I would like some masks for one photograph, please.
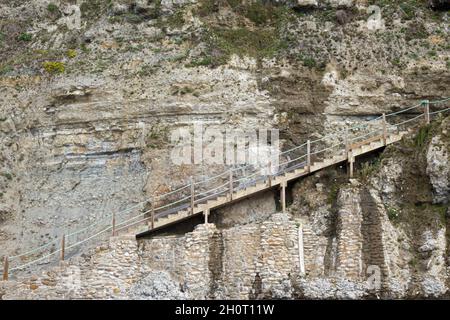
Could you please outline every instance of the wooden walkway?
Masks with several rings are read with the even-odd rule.
[[[400,141],[409,131],[403,131],[399,133],[387,134],[385,129],[384,134],[372,137],[354,144],[347,144],[345,154],[339,155],[316,162],[311,162],[309,154],[307,160],[302,167],[271,178],[266,176],[262,181],[256,181],[251,185],[237,191],[233,191],[231,187],[231,192],[208,200],[204,203],[191,206],[185,205],[173,210],[165,214],[159,215],[149,223],[146,231],[140,232],[135,236],[138,238],[147,237],[158,231],[196,216],[200,215],[204,215],[206,223],[211,211],[231,204],[265,191],[276,188],[280,188],[280,195],[282,210],[286,210],[285,190],[288,183],[315,172],[347,161],[349,165],[349,176],[353,177],[353,166],[356,157],[367,154],[393,143]],[[230,177],[230,186],[233,184],[232,177]]]

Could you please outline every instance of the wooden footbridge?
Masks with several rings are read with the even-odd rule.
[[[41,246],[17,255],[4,258],[3,279],[7,280],[10,272],[23,270],[34,264],[63,260],[78,252],[86,244],[126,232],[132,232],[139,238],[149,236],[156,231],[181,222],[196,216],[203,215],[206,223],[211,210],[223,207],[265,191],[277,188],[280,192],[281,210],[286,211],[286,188],[288,183],[323,169],[347,162],[349,177],[353,176],[354,164],[357,157],[367,154],[399,141],[404,136],[449,111],[448,99],[432,102],[424,101],[412,107],[389,114],[384,114],[376,118],[348,128],[343,128],[335,133],[315,140],[309,140],[301,145],[275,155],[279,163],[276,169],[270,159],[264,168],[248,165],[229,169],[215,176],[199,181],[192,179],[190,183],[168,193],[151,198],[119,212],[109,214],[84,228],[71,232],[62,232],[61,236]]]

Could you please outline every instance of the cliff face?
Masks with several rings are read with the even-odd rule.
[[[46,270],[40,275],[15,281],[1,282],[0,295],[5,299],[71,299],[75,298],[114,299],[252,299],[273,298],[306,299],[410,298],[447,298],[449,287],[449,195],[448,172],[440,175],[439,182],[432,169],[448,167],[450,147],[449,141],[450,118],[446,117],[429,126],[422,128],[420,132],[388,147],[381,155],[373,157],[361,164],[354,179],[348,180],[341,168],[328,169],[298,181],[290,191],[291,202],[287,213],[276,212],[276,195],[269,192],[257,199],[250,199],[213,214],[210,218],[214,223],[198,225],[193,231],[183,235],[161,236],[138,241],[133,237],[112,237],[109,242],[81,256]]]
[[[449,96],[448,17],[446,11],[432,10],[426,1],[401,1],[391,4],[380,1],[268,1],[263,6],[258,2],[186,0],[138,1],[121,0],[103,1],[9,1],[0,4],[0,236],[1,256],[10,256],[47,242],[65,232],[89,225],[111,212],[126,208],[153,195],[164,193],[179,186],[190,176],[206,177],[217,171],[218,167],[174,166],[170,160],[170,130],[199,122],[224,130],[228,128],[280,127],[283,149],[304,142],[307,137],[317,137],[380,114],[412,105],[423,99],[436,99]],[[416,183],[420,200],[411,195],[404,204],[413,206],[410,212],[419,212],[418,204],[426,203],[424,210],[432,212],[448,198],[448,165],[441,165],[449,154],[442,150],[442,140],[435,140],[430,146],[426,169],[419,180],[413,173],[404,186],[394,185],[399,178],[388,172],[376,178],[378,187],[352,186],[357,191],[345,195],[344,191],[333,201],[375,203],[358,207],[343,204],[341,220],[318,186],[313,196],[323,200],[304,223],[306,233],[311,224],[316,227],[311,235],[313,244],[321,243],[322,256],[307,258],[308,273],[321,277],[333,273],[335,261],[346,261],[355,255],[335,252],[347,235],[354,242],[375,238],[374,247],[384,247],[384,239],[377,233],[352,231],[352,224],[387,228],[400,229],[368,214],[369,209],[388,201],[392,215],[405,195],[401,190]],[[360,264],[382,261],[384,275],[392,271],[403,282],[421,272],[404,274],[391,269],[386,257],[371,256],[359,243],[354,250],[362,250],[354,264],[335,271],[357,277],[362,273]],[[392,159],[392,172],[403,172],[403,163]],[[442,9],[442,1],[431,1],[434,9]],[[360,221],[347,221],[345,215],[359,216]],[[400,237],[429,237],[422,232]],[[341,229],[344,237],[333,236],[334,228]],[[300,212],[307,213],[305,204],[299,202]]]

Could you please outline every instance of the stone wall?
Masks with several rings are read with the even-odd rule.
[[[193,298],[248,299],[269,296],[286,297],[291,295],[292,288],[291,277],[299,276],[298,241],[297,227],[288,215],[278,213],[271,216],[267,221],[239,226],[219,231],[213,224],[199,225],[194,232],[188,234],[184,237],[155,238],[141,241],[142,255],[146,264],[154,269],[167,271],[183,285]]]
[[[98,247],[88,254],[63,262],[58,266],[45,271],[40,275],[21,281],[12,281],[8,283],[9,288],[1,299],[123,299],[127,297],[127,293],[132,284],[149,269],[140,262],[136,240],[133,236],[112,237],[108,244]]]

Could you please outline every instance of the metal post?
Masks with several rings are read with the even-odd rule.
[[[194,213],[195,194],[194,185],[194,179],[195,178],[191,177],[191,206],[190,211],[191,209],[191,215],[195,214]]]
[[[268,162],[268,186],[271,187],[272,185],[272,163],[270,159]]]
[[[116,218],[115,213],[113,213],[112,218],[112,236],[114,237],[116,234]]]
[[[61,241],[61,253],[60,260],[63,261],[65,260],[65,235],[63,234]]]
[[[8,257],[4,257],[4,261],[3,274],[3,281],[7,281],[9,278],[9,261]]]
[[[386,147],[387,141],[387,132],[386,119],[386,115],[384,112],[382,116],[383,126],[383,142]]]
[[[426,100],[422,102],[425,104],[425,111],[424,109],[425,115],[425,123],[426,125],[430,124],[430,113],[429,104],[429,100]]]
[[[230,201],[232,200],[233,192],[233,171],[234,170],[230,169],[229,174],[229,197]]]
[[[311,170],[311,144],[310,140],[307,140],[307,169],[309,173]]]
[[[285,213],[286,211],[286,181],[283,181],[281,184],[281,196],[280,194],[282,208],[282,212]]]

